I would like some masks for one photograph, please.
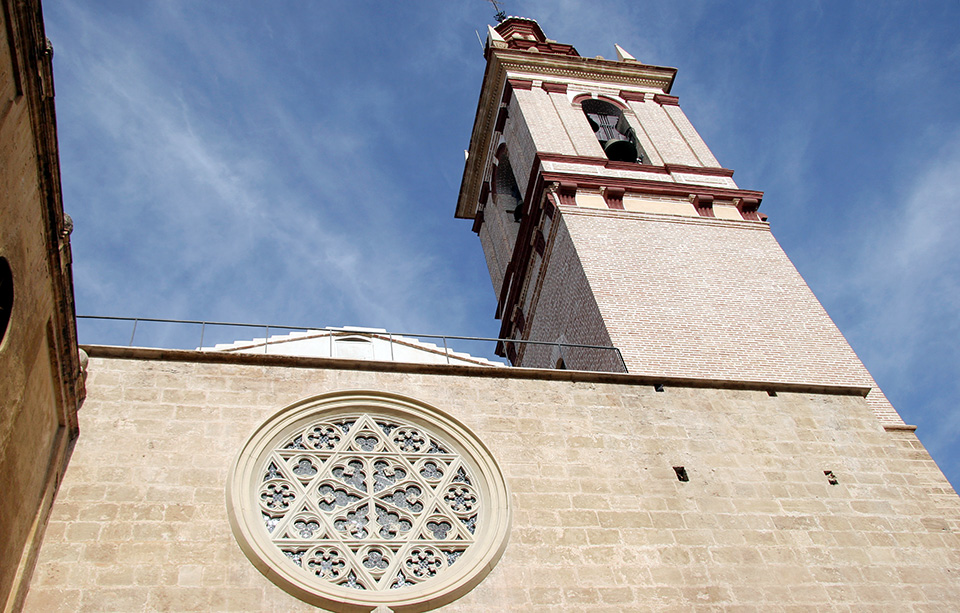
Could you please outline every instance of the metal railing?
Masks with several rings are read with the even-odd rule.
[[[303,337],[290,337],[271,341],[271,334],[297,332],[328,335],[330,344],[330,357],[334,356],[334,337],[365,337],[389,342],[391,362],[395,359],[394,348],[400,346],[431,352],[430,348],[419,344],[421,339],[439,340],[443,345],[434,352],[445,356],[445,363],[481,363],[488,361],[509,365],[501,359],[512,345],[524,352],[539,349],[556,348],[556,354],[551,350],[547,360],[554,363],[534,364],[530,366],[553,368],[558,363],[569,369],[608,372],[628,372],[621,353],[617,347],[558,342],[447,335],[396,333],[378,329],[292,326],[192,320],[77,315],[80,344],[134,346],[139,331],[142,346],[167,349],[185,349],[218,350],[216,345],[226,345],[218,349],[249,352],[254,349],[259,350],[261,339],[244,340],[241,335],[250,330],[263,330],[263,352],[267,355],[271,346],[298,340]],[[492,343],[495,350],[484,355],[464,350],[456,351],[451,346],[449,341],[456,341],[458,345],[477,344],[488,348]],[[107,329],[114,324],[129,325],[128,334],[121,329]],[[187,328],[200,328],[190,333],[186,332]]]

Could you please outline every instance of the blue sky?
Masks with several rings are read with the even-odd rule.
[[[253,2],[45,0],[47,34],[53,43],[65,209],[75,220],[73,240],[77,309],[82,314],[213,320],[316,326],[366,325],[404,332],[496,336],[495,299],[476,237],[453,213],[484,67],[476,34],[493,21],[491,7],[481,0],[402,2]],[[960,247],[960,216],[954,210],[960,198],[960,5],[956,2],[625,2],[610,0],[505,2],[506,12],[536,18],[550,38],[575,45],[582,55],[613,57],[616,42],[642,61],[680,69],[673,92],[722,165],[734,169],[740,187],[766,191],[763,207],[780,242],[905,420],[919,426],[919,435],[953,483],[960,485]]]

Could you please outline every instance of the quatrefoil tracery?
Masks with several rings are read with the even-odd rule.
[[[292,564],[315,577],[339,586],[360,590],[391,590],[418,584],[445,572],[473,542],[481,502],[471,486],[470,472],[457,453],[447,451],[452,448],[419,426],[363,416],[356,418],[311,424],[283,441],[265,463],[259,497],[266,531]]]

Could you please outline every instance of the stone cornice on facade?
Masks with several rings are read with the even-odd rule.
[[[507,82],[508,78],[539,80],[552,77],[568,81],[584,80],[594,82],[598,81],[641,89],[655,89],[669,94],[677,72],[675,68],[652,66],[633,61],[627,62],[497,48],[490,46],[486,49],[487,63],[466,161],[456,212],[457,218],[472,219],[475,215],[485,169],[488,165],[495,123],[502,101],[510,98],[511,89]]]
[[[871,388],[859,386],[829,385],[814,385],[790,382],[762,381],[676,377],[662,377],[638,374],[513,367],[509,368],[479,368],[467,365],[425,364],[334,358],[312,358],[276,355],[226,353],[203,351],[93,345],[82,345],[83,349],[93,358],[252,365],[274,367],[367,371],[459,376],[504,379],[551,380],[622,384],[644,386],[662,385],[666,387],[724,389],[769,392],[803,393],[866,397]]]

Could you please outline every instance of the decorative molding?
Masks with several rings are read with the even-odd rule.
[[[699,215],[703,217],[709,217],[714,218],[715,214],[713,208],[713,203],[714,199],[713,196],[704,194],[698,194],[693,196],[691,200]]]
[[[744,219],[752,221],[761,221],[758,214],[759,203],[759,199],[746,197],[740,199],[736,205],[738,210]]]
[[[561,205],[570,206],[576,206],[576,200],[577,184],[568,182],[560,182],[557,190],[557,194]]]
[[[472,226],[472,231],[479,235],[484,221],[484,210],[478,210],[475,217],[474,222]]]
[[[547,91],[549,93],[559,93],[563,94],[567,93],[568,85],[569,84],[563,83],[547,82],[543,82],[541,86],[543,90]]]
[[[617,187],[622,188],[628,193],[673,196],[687,199],[698,194],[710,195],[719,200],[732,200],[738,198],[756,199],[758,207],[764,193],[758,191],[685,184],[681,183],[640,179],[570,173],[559,171],[545,171],[542,175],[544,181],[555,182],[575,182],[580,189],[600,189],[608,187]]]
[[[623,202],[623,198],[625,191],[623,188],[613,187],[608,187],[603,189],[603,197],[609,209],[624,210]]]
[[[601,81],[631,87],[652,87],[669,94],[677,72],[676,68],[653,66],[639,63],[625,63],[601,59],[577,57],[566,57],[548,54],[538,54],[512,49],[490,49],[491,61],[495,59],[503,63],[506,70],[512,73],[524,73],[542,75],[569,80]]]
[[[679,106],[679,99],[677,96],[673,96],[664,94],[654,94],[653,99],[654,101],[662,106],[666,105],[673,106]]]
[[[511,79],[506,80],[513,89],[522,90],[528,90],[532,89],[533,84],[532,80],[509,78]]]
[[[548,218],[552,220],[556,212],[557,205],[555,201],[555,195],[549,192],[544,200],[543,208],[544,212]]]
[[[639,92],[624,90],[619,91],[619,96],[624,100],[632,102],[644,102],[647,95],[643,92]]]

